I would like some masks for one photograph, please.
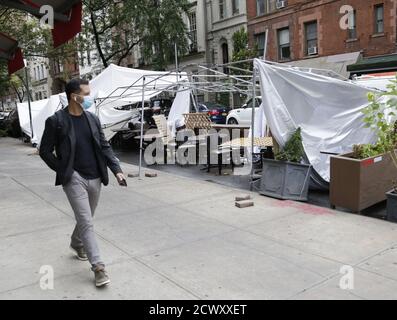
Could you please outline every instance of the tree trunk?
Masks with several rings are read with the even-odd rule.
[[[106,68],[108,67],[108,63],[105,57],[101,47],[100,41],[95,22],[95,18],[93,13],[91,10],[90,15],[91,21],[93,29],[95,40],[96,45],[97,49],[102,61],[104,68]]]

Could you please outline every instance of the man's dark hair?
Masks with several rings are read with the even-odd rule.
[[[89,85],[89,81],[88,80],[76,78],[69,81],[66,85],[65,90],[67,97],[68,101],[70,101],[72,92],[73,93],[78,95],[81,91],[80,85]]]

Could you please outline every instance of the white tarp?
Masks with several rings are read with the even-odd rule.
[[[290,136],[298,127],[302,128],[303,143],[308,160],[324,181],[329,182],[330,178],[330,156],[321,152],[339,153],[350,152],[354,144],[371,143],[376,141],[375,133],[365,127],[362,110],[368,105],[367,95],[371,90],[352,83],[278,65],[271,65],[257,59],[253,62],[259,73],[265,118],[276,141],[282,146],[287,142]]]
[[[33,144],[39,144],[41,140],[45,127],[45,123],[46,119],[52,115],[63,106],[60,102],[64,103],[64,99],[67,97],[63,95],[54,95],[48,99],[32,102],[31,103],[32,118],[33,132],[34,136],[32,138],[31,132],[30,120],[28,103],[23,103],[17,104],[20,125],[22,130],[27,136],[31,137]]]
[[[387,85],[388,86],[389,85],[391,80],[395,80],[396,78],[397,77],[387,76],[383,76],[379,77],[375,76],[365,76],[352,81],[352,82],[370,89],[374,89],[384,91],[388,91]]]
[[[146,101],[162,92],[177,86],[181,82],[187,80],[187,75],[183,73],[178,74],[166,72],[156,72],[148,70],[140,70],[121,67],[112,64],[90,82],[91,92],[92,97],[96,98],[96,104],[89,111],[98,115],[104,128],[106,138],[109,140],[115,135],[114,129],[118,129],[127,124],[137,111],[132,110],[126,111],[114,109],[123,106],[142,101],[142,95],[144,80],[145,79],[144,99]],[[60,103],[60,97],[65,94],[52,96],[51,99],[34,102],[32,104],[32,114],[34,114],[33,129],[35,136],[32,142],[40,144],[41,138],[45,124],[45,120],[55,112]],[[22,128],[27,135],[31,137],[30,130],[29,114],[27,103],[18,104],[18,111]],[[39,112],[41,116],[36,116]]]
[[[177,127],[183,126],[185,122],[184,116],[182,115],[189,113],[190,107],[191,90],[184,87],[181,87],[176,96],[172,105],[168,118],[168,123],[169,131],[174,138],[176,135],[176,131]]]

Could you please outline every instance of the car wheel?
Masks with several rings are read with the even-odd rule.
[[[234,118],[230,118],[228,121],[228,124],[231,125],[238,125],[238,121]]]

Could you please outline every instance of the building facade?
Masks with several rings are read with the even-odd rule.
[[[233,52],[233,43],[232,38],[234,33],[242,28],[247,29],[247,13],[246,0],[190,0],[192,6],[188,14],[183,17],[189,34],[189,52],[179,57],[179,62],[180,66],[186,66],[192,64],[206,64],[210,65],[217,64],[222,64],[230,62]],[[132,56],[128,61],[128,66],[136,68],[142,68],[146,64],[138,47],[134,49]],[[171,70],[175,68],[175,63],[171,63],[167,68]]]
[[[359,53],[360,59],[369,59],[373,57],[386,56],[393,60],[396,53],[396,15],[397,5],[395,0],[260,0],[247,0],[248,26],[251,44],[257,42],[262,56],[267,47],[265,59],[278,62],[305,61],[309,67],[311,59],[341,55],[352,58],[347,53]]]
[[[36,58],[31,58],[27,60],[27,65],[29,72],[29,78],[30,83],[29,85],[32,99],[35,101],[49,98],[51,96],[52,78],[50,74],[49,65],[49,60],[46,58],[34,57]]]

